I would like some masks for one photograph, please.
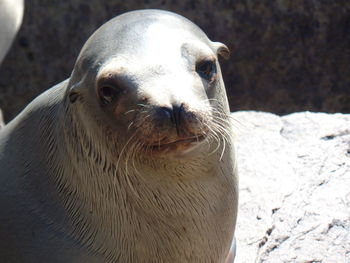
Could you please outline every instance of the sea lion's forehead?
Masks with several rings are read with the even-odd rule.
[[[162,42],[150,37],[146,43],[133,52],[129,52],[130,50],[119,51],[119,53],[112,56],[102,63],[98,70],[98,75],[104,74],[105,72],[124,73],[131,73],[136,77],[138,73],[140,74],[151,71],[156,74],[160,74],[160,75],[172,72],[178,72],[191,70],[195,65],[196,60],[203,58],[215,59],[214,52],[204,43],[197,40],[188,40],[184,42],[178,39],[168,39]],[[168,40],[170,44],[166,46],[164,42],[168,43]]]
[[[158,59],[165,58],[167,59],[172,56],[177,56],[181,55],[176,52],[182,52],[190,46],[194,52],[198,52],[209,53],[211,50],[207,42],[204,42],[191,32],[185,31],[181,28],[170,28],[166,25],[160,23],[156,23],[149,26],[145,32],[142,44],[140,47],[142,51],[140,52],[146,52],[147,55],[152,55]]]
[[[181,34],[188,34],[195,35],[199,38],[203,39],[207,39],[206,34],[195,24],[186,18],[176,14],[164,11],[158,10],[145,10],[141,11],[137,11],[124,14],[113,19],[105,24],[106,28],[116,29],[117,31],[121,30],[125,34],[129,33],[135,36],[139,34],[143,35],[154,31],[165,34],[164,30],[181,32]]]
[[[109,70],[115,70],[122,69],[123,72],[130,71],[135,73],[141,71],[146,68],[157,68],[157,64],[165,67],[169,65],[181,67],[185,64],[187,64],[189,59],[195,60],[195,57],[214,56],[214,53],[207,41],[203,41],[203,39],[193,32],[185,29],[187,25],[187,21],[185,21],[184,27],[179,26],[177,19],[174,19],[176,23],[168,19],[146,19],[143,23],[139,20],[130,22],[126,28],[122,29],[122,34],[116,36],[116,41],[109,41],[109,56],[105,57],[99,68],[99,72]]]
[[[133,12],[116,18],[108,22],[99,29],[93,36],[88,46],[93,46],[95,53],[103,54],[111,57],[115,53],[128,53],[126,54],[140,53],[144,51],[151,53],[156,50],[158,54],[166,50],[173,50],[173,48],[187,41],[196,40],[210,45],[210,41],[202,30],[190,21],[183,17],[169,13],[160,11],[141,12]]]
[[[122,67],[126,67],[135,72],[139,72],[138,68],[145,68],[150,69],[160,65],[164,68],[175,70],[174,65],[181,67],[184,63],[191,64],[195,57],[215,56],[211,42],[207,37],[203,31],[190,21],[183,17],[167,12],[157,10],[149,11],[132,12],[112,19],[97,30],[86,43],[81,51],[76,64],[76,69],[78,80],[84,72],[92,72],[96,74],[112,60],[118,60],[122,63],[117,63]],[[182,66],[182,70],[187,68]]]

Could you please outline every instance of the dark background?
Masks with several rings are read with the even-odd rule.
[[[7,121],[11,119],[35,97],[49,87],[69,77],[80,49],[89,36],[101,25],[112,17],[130,10],[148,8],[156,8],[170,10],[185,16],[201,27],[213,41],[221,41],[229,47],[232,54],[229,61],[222,61],[223,74],[232,111],[239,110],[259,110],[285,114],[298,111],[350,112],[350,0],[332,0],[219,0],[168,0],[158,1],[140,0],[128,1],[106,0],[75,0],[71,1],[53,0],[31,0],[26,3],[22,27],[9,53],[0,68],[0,106],[3,110]]]

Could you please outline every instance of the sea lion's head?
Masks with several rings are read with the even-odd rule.
[[[66,99],[72,108],[78,109],[79,116],[86,130],[106,127],[124,147],[134,147],[140,152],[150,155],[165,156],[184,155],[202,144],[220,144],[221,138],[226,136],[225,131],[227,125],[227,101],[218,60],[218,55],[228,58],[230,52],[225,45],[217,42],[211,42],[202,30],[185,18],[169,12],[157,10],[145,10],[126,13],[111,20],[96,31],[85,44],[78,58],[67,88]]]

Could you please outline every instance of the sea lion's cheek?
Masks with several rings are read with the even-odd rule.
[[[119,103],[115,105],[113,112],[114,116],[118,119],[120,119],[120,116],[124,113],[126,112],[126,105],[121,104],[123,103]]]

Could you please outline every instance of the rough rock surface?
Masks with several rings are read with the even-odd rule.
[[[62,1],[32,0],[26,2],[25,13],[22,27],[12,49],[4,61],[0,70],[0,106],[4,111],[7,121],[15,116],[28,102],[51,86],[69,77],[78,53],[86,39],[103,23],[115,15],[131,10],[145,8],[157,8],[170,10],[182,14],[201,26],[211,39],[224,42],[230,47],[232,54],[230,61],[223,61],[224,76],[232,110],[243,109],[255,109],[283,114],[304,110],[340,112],[350,112],[350,95],[349,91],[350,79],[350,1],[346,0],[329,1],[319,0],[308,1],[302,0],[237,0],[233,1],[183,0],[158,0],[154,1],[144,0],[125,1],[115,0],[82,0]]]
[[[240,205],[236,235],[238,241],[236,263],[265,262],[277,263],[294,262],[350,263],[350,115],[302,112],[281,117],[269,113],[253,112],[237,112],[232,115],[234,119],[237,143],[236,144],[240,176]]]

